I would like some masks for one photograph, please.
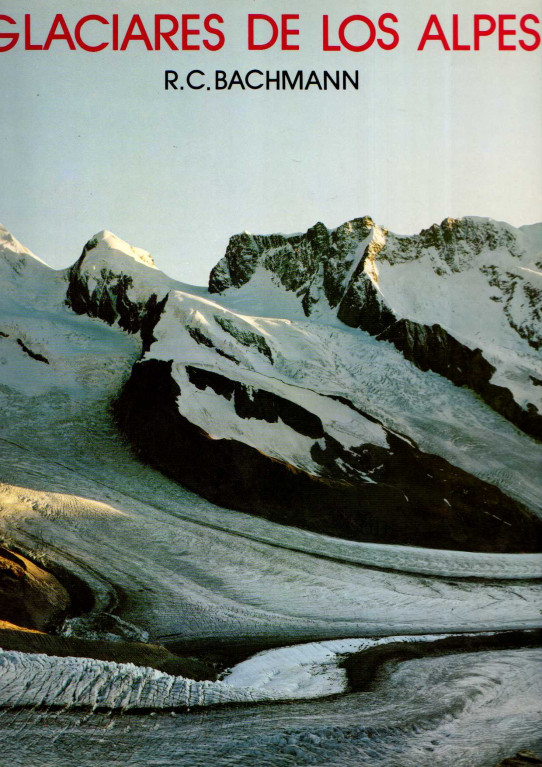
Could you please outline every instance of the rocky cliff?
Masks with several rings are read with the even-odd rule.
[[[542,439],[542,389],[538,385],[540,365],[536,352],[542,343],[542,254],[540,244],[522,231],[490,219],[448,219],[413,236],[397,236],[376,225],[369,216],[350,221],[330,231],[320,222],[303,234],[259,236],[246,233],[232,237],[224,257],[210,274],[209,292],[231,294],[232,290],[247,287],[263,272],[285,291],[294,293],[307,317],[336,318],[348,326],[358,328],[393,344],[420,369],[433,371],[448,378],[458,386],[468,386],[499,413],[536,439]],[[509,351],[521,360],[510,360]],[[498,347],[506,347],[504,356]]]

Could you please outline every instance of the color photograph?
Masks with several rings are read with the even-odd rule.
[[[1,0],[0,374],[0,751],[9,767],[434,767],[537,767],[542,758],[542,0],[455,1],[197,0],[180,5],[166,0],[27,0]]]

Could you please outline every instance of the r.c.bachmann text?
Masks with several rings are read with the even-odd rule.
[[[318,71],[314,70],[267,70],[253,69],[243,72],[236,70],[229,71],[215,70],[209,73],[196,69],[183,73],[170,69],[164,71],[164,89],[173,91],[194,90],[262,90],[291,91],[316,90],[325,91],[359,89],[359,71],[335,70],[331,71],[325,70]]]

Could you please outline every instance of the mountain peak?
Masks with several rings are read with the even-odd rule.
[[[7,265],[8,272],[13,272],[18,275],[25,273],[29,270],[41,272],[43,267],[50,268],[46,263],[39,258],[17,240],[6,227],[0,224],[0,261]]]
[[[132,246],[110,231],[102,230],[87,241],[77,262],[67,271],[68,283],[66,302],[77,313],[99,318],[111,324],[118,323],[123,329],[134,333],[140,331],[147,315],[160,310],[169,291],[179,284],[157,269],[151,256],[146,250]]]
[[[288,234],[279,233],[264,235],[243,233],[231,237],[224,258],[215,266],[210,275],[209,286],[210,293],[220,293],[231,287],[239,288],[248,283],[257,271],[267,271],[288,291],[292,291],[302,298],[304,312],[308,315],[314,299],[310,287],[323,276],[325,293],[331,305],[336,305],[344,290],[344,282],[359,258],[359,245],[372,235],[375,225],[371,217],[365,216],[350,220],[335,229],[330,229],[320,220],[304,233]]]
[[[146,250],[132,246],[128,243],[120,238],[109,230],[102,230],[89,239],[86,244],[83,251],[83,256],[87,256],[93,250],[93,260],[98,260],[122,257],[128,257],[139,263],[152,268],[156,268],[152,257]]]

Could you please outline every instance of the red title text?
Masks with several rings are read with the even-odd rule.
[[[0,52],[6,52],[16,48],[31,51],[67,50],[88,52],[140,50],[153,51],[221,51],[227,44],[227,25],[222,14],[155,14],[149,20],[136,13],[131,16],[88,14],[73,21],[58,12],[48,23],[36,25],[30,13],[18,18],[0,13]],[[473,14],[468,16],[431,14],[421,25],[416,44],[416,50],[477,51],[492,48],[499,51],[535,51],[541,46],[540,19],[536,14]],[[385,12],[376,17],[354,14],[337,19],[325,13],[318,21],[321,51],[342,51],[358,53],[372,49],[390,51],[400,45],[400,23],[395,13]],[[297,52],[302,46],[302,28],[300,15],[295,13],[275,15],[251,13],[247,15],[245,33],[246,51],[262,51],[272,49]]]

